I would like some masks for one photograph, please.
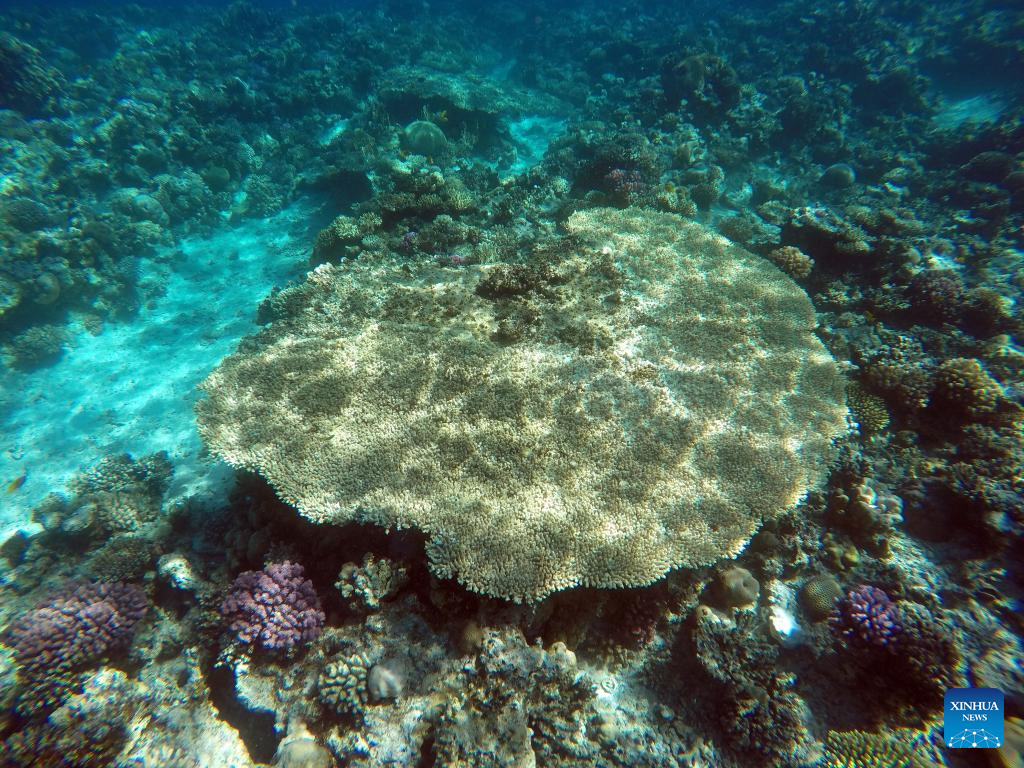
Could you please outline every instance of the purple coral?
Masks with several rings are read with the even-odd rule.
[[[301,643],[309,642],[319,636],[325,620],[319,599],[311,582],[305,578],[301,565],[286,561],[268,565],[263,571],[247,571],[237,577],[221,606],[221,613],[240,642],[269,650],[288,650]]]
[[[615,194],[628,197],[642,194],[648,187],[640,171],[634,169],[614,168],[606,174],[604,180],[608,189]]]
[[[14,650],[14,657],[24,675],[31,679],[49,678],[94,664],[104,657],[125,649],[130,645],[136,626],[147,611],[147,598],[140,587],[119,582],[101,583],[74,581],[67,584],[45,601],[10,624],[0,639]]]
[[[903,627],[898,606],[885,591],[877,587],[866,585],[860,585],[846,594],[837,604],[830,619],[830,625],[834,634],[845,639],[852,645],[860,647],[894,648],[903,632]]]
[[[912,277],[909,288],[914,308],[924,314],[928,319],[943,322],[954,322],[964,313],[968,306],[966,289],[959,275],[952,270],[925,270]]]

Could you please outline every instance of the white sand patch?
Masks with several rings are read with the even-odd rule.
[[[29,524],[31,509],[49,493],[61,491],[70,477],[110,454],[129,453],[136,457],[166,449],[176,467],[170,497],[217,492],[232,474],[226,467],[204,455],[192,417],[197,385],[243,336],[254,331],[257,306],[273,287],[305,274],[311,235],[307,227],[312,215],[308,205],[297,205],[267,220],[249,220],[204,239],[192,238],[141,266],[142,282],[164,285],[164,293],[129,321],[108,323],[98,337],[79,331],[59,363],[31,373],[0,371],[0,481],[4,486],[24,473],[28,475],[22,487],[12,493],[0,488],[0,541]]]

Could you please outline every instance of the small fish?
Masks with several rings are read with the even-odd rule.
[[[27,479],[27,472],[23,472],[20,476],[9,482],[6,488],[8,493],[13,493],[19,490],[24,484]]]

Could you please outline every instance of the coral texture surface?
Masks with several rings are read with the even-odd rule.
[[[815,334],[815,311],[805,292],[776,267],[690,221],[665,213],[595,209],[575,213],[566,221],[567,236],[549,240],[530,264],[449,266],[364,256],[342,268],[324,265],[274,299],[273,322],[226,360],[203,384],[207,396],[198,406],[200,432],[213,450],[233,465],[259,471],[285,500],[314,522],[340,523],[353,520],[425,531],[432,570],[482,593],[527,602],[574,585],[617,587],[648,584],[676,567],[704,565],[739,552],[764,520],[789,509],[820,481],[835,437],[845,429],[843,377]]]
[[[264,570],[244,572],[237,577],[221,607],[221,613],[232,631],[242,643],[255,645],[266,650],[287,650],[315,639],[320,634],[325,618],[318,597],[311,582],[305,578],[301,565],[286,561],[268,565]]]

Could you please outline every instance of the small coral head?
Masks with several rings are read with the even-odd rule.
[[[264,570],[244,572],[236,578],[221,606],[221,614],[239,642],[271,651],[285,651],[313,640],[319,635],[326,618],[312,582],[305,578],[302,566],[287,562],[268,565]]]
[[[903,627],[898,606],[883,589],[869,585],[861,585],[848,592],[837,604],[830,619],[830,624],[833,634],[855,647],[895,648],[903,632]]]

